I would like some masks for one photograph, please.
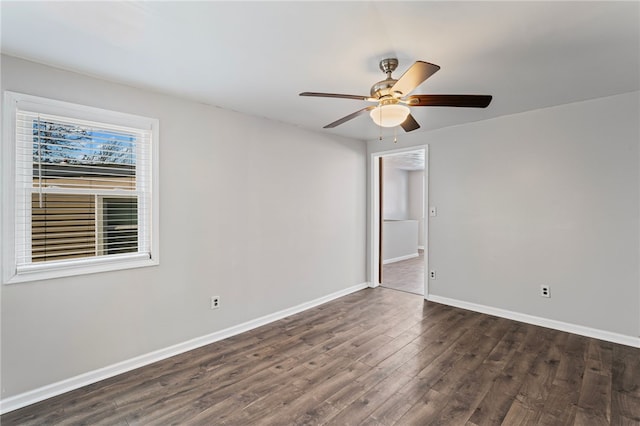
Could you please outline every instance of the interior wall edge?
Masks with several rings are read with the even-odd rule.
[[[588,330],[600,330],[637,339],[640,335],[639,215],[640,163],[639,126],[640,90],[627,93],[522,113],[416,134],[405,134],[397,143],[372,141],[367,146],[368,156],[375,156],[389,149],[408,149],[428,142],[430,156],[429,183],[429,205],[438,207],[438,218],[429,218],[428,262],[438,273],[438,281],[430,281],[430,293],[453,299],[473,301],[562,323],[578,324]],[[538,297],[539,285],[547,283],[556,289],[552,301]],[[603,282],[608,286],[603,294]]]
[[[484,305],[474,303],[430,294],[427,299],[429,301],[481,313],[526,323],[556,330],[575,334],[633,347],[640,348],[640,337],[630,336],[608,331],[541,317]]]
[[[13,397],[203,336],[277,312],[366,281],[366,228],[363,219],[366,213],[366,146],[362,143],[335,135],[322,134],[277,122],[87,76],[0,54],[1,68],[1,89],[110,110],[157,118],[160,122],[159,146],[161,262],[160,266],[52,279],[0,288],[2,405]],[[222,310],[210,310],[210,297],[219,295],[223,302]]]
[[[101,368],[0,400],[0,414],[4,414],[47,399],[120,374],[202,347],[251,330],[307,310],[336,299],[369,287],[369,282],[363,282],[298,305],[282,310],[203,336],[196,338]]]

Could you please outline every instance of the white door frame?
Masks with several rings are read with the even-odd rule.
[[[372,152],[369,155],[369,189],[370,193],[369,202],[369,252],[368,256],[369,274],[369,286],[374,288],[379,286],[379,274],[378,270],[380,253],[378,249],[380,240],[379,230],[380,225],[379,204],[379,170],[378,166],[379,158],[389,155],[420,150],[424,148],[425,154],[425,164],[424,197],[423,195],[425,217],[424,218],[424,233],[423,237],[424,245],[424,298],[428,299],[429,294],[428,263],[429,255],[428,248],[429,200],[428,196],[429,178],[429,156],[428,145],[417,145],[409,147],[397,149]]]

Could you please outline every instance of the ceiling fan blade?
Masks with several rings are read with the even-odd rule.
[[[369,106],[346,116],[323,127],[324,128],[333,128],[365,113],[374,109],[376,107],[374,106]]]
[[[431,106],[454,107],[486,108],[490,103],[492,99],[492,95],[411,95],[406,100],[408,105],[413,106]]]
[[[375,99],[373,99],[369,96],[354,95],[342,94],[324,93],[316,92],[303,92],[298,95],[301,96],[320,97],[335,98],[341,98],[348,99],[363,100],[367,101],[369,100],[378,101]]]
[[[441,68],[437,65],[422,61],[416,61],[400,78],[394,85],[391,92],[400,92],[402,96],[406,96],[428,78]]]
[[[410,113],[405,120],[401,125],[405,132],[409,132],[417,129],[421,127]]]

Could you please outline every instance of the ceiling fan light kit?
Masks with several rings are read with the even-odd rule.
[[[370,90],[371,96],[353,95],[313,92],[304,92],[298,95],[303,96],[339,98],[376,102],[377,106],[369,106],[348,115],[323,127],[326,128],[333,128],[367,112],[376,125],[383,127],[391,127],[402,126],[406,133],[421,128],[410,112],[410,107],[422,106],[487,108],[493,97],[489,95],[408,95],[428,78],[441,68],[437,65],[422,61],[417,61],[397,80],[392,78],[391,74],[398,67],[398,60],[394,58],[382,59],[379,64],[380,68],[386,75],[386,79],[375,83]]]
[[[376,125],[383,127],[394,127],[402,124],[410,113],[410,109],[404,105],[396,104],[389,104],[385,105],[380,105],[371,110],[370,116]]]

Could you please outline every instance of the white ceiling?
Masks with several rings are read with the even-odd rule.
[[[370,104],[354,100],[298,97],[299,92],[312,91],[367,95],[372,84],[386,77],[378,68],[379,59],[396,56],[401,62],[394,77],[398,78],[416,59],[441,65],[441,69],[412,93],[491,94],[495,99],[487,109],[413,107],[412,113],[421,125],[421,131],[640,89],[640,2],[524,2],[516,1],[336,2],[269,2],[23,2],[1,1],[2,51],[8,54],[128,84],[189,98],[194,100],[319,131],[366,140],[378,138],[380,131],[366,115],[327,131],[322,126]]]

